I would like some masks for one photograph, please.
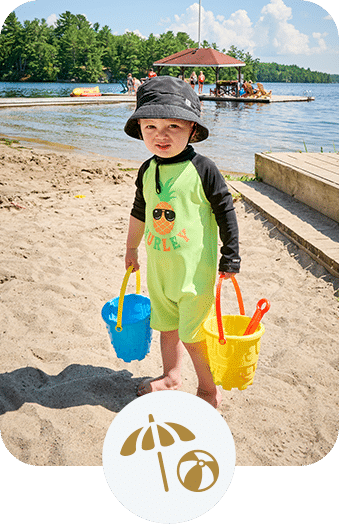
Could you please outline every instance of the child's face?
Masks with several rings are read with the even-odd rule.
[[[182,152],[186,147],[194,125],[195,123],[177,119],[140,119],[139,122],[143,139],[147,148],[151,153],[163,158],[170,158],[175,156]]]

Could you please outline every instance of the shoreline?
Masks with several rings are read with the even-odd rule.
[[[41,151],[67,152],[82,156],[95,157],[103,159],[111,160],[111,161],[123,164],[127,164],[132,168],[138,169],[145,160],[131,160],[124,158],[109,156],[94,152],[81,150],[75,146],[48,141],[35,138],[30,138],[18,136],[10,136],[0,133],[0,143],[6,143],[10,142],[15,144],[17,142],[22,145],[21,147],[29,149],[36,146]],[[237,179],[243,176],[247,176],[251,178],[255,178],[255,174],[241,171],[232,171],[219,168],[220,172],[224,175],[235,176]]]
[[[0,242],[0,321],[1,325],[0,400],[0,422],[1,436],[7,449],[23,463],[38,465],[101,466],[102,445],[111,421],[121,409],[136,398],[136,388],[143,378],[159,376],[161,369],[159,334],[154,332],[151,350],[145,359],[127,364],[116,357],[101,316],[102,305],[119,293],[124,274],[124,256],[128,222],[135,191],[134,183],[139,163],[73,151],[58,151],[34,146],[27,148],[15,143],[10,146],[0,141],[0,208],[2,231]],[[252,315],[259,299],[266,296],[272,307],[262,321],[265,327],[254,383],[245,390],[222,391],[223,399],[218,411],[230,427],[236,446],[238,466],[301,466],[317,462],[331,450],[338,436],[339,366],[337,343],[339,303],[333,292],[338,290],[339,282],[283,236],[255,210],[240,199],[235,204],[239,224],[242,267],[237,279],[243,295],[246,314]],[[195,394],[197,385],[195,373],[189,357],[184,354],[182,391]],[[233,290],[226,283],[222,289],[222,314],[239,314]],[[141,266],[141,292],[147,295],[145,246],[142,242],[139,250]],[[130,281],[128,289],[134,292],[135,281]]]

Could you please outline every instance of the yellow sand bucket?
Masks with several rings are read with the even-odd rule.
[[[243,390],[253,383],[260,350],[260,340],[265,330],[260,320],[265,312],[269,310],[270,304],[266,299],[259,300],[256,312],[252,318],[245,316],[244,308],[241,293],[237,281],[233,275],[231,279],[235,288],[238,300],[240,315],[227,315],[221,316],[220,299],[221,285],[224,278],[221,274],[217,287],[216,300],[216,316],[205,321],[203,327],[205,331],[209,363],[215,384],[220,385],[226,390],[236,388]],[[249,326],[253,327],[253,333],[244,335]],[[259,301],[262,305],[266,304],[265,308],[259,307]]]

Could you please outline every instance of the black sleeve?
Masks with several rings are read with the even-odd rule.
[[[219,264],[219,271],[224,272],[239,272],[241,259],[239,255],[239,232],[236,214],[234,208],[232,195],[229,191],[224,178],[214,163],[210,159],[198,154],[192,160],[201,178],[206,197],[210,203],[218,225],[220,238],[222,243],[221,252],[221,256]]]
[[[135,183],[136,189],[135,197],[131,212],[132,216],[145,223],[145,213],[146,203],[143,194],[143,176],[149,164],[149,161],[147,161],[139,168],[138,175]]]

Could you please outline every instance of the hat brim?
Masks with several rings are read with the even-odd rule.
[[[192,111],[183,109],[184,108],[172,105],[159,105],[157,104],[147,105],[139,107],[128,120],[125,126],[124,130],[126,134],[134,138],[142,140],[138,119],[176,119],[188,121],[196,123],[197,127],[196,132],[189,142],[193,143],[200,142],[208,138],[209,131],[200,118],[192,113]]]

